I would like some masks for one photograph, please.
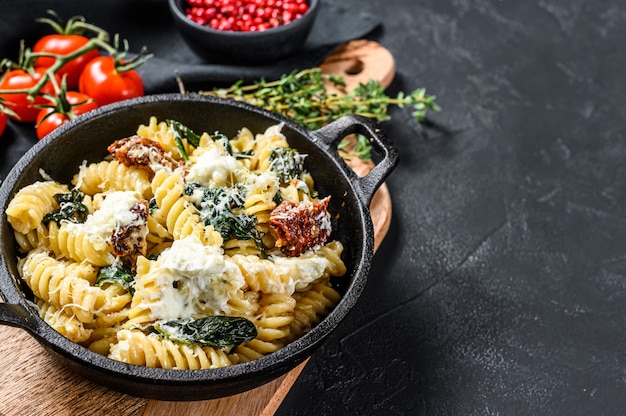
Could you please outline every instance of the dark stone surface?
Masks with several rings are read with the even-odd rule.
[[[612,415],[624,414],[626,378],[626,283],[624,125],[625,3],[618,1],[595,2],[575,0],[506,2],[486,0],[387,1],[368,2],[364,8],[381,18],[384,28],[374,36],[396,56],[398,75],[390,91],[408,91],[421,87],[436,95],[444,111],[430,116],[436,127],[415,125],[405,110],[392,111],[393,120],[383,126],[400,148],[401,164],[388,181],[395,209],[391,229],[376,258],[365,293],[351,316],[320,352],[315,354],[280,409],[279,415]]]
[[[388,181],[394,209],[390,232],[377,254],[363,297],[339,329],[312,358],[279,410],[277,415],[620,415],[626,406],[626,230],[625,118],[626,4],[619,0],[540,0],[518,1],[474,0],[393,0],[364,2],[360,0],[324,0],[328,4],[363,10],[382,20],[382,26],[368,36],[387,47],[396,58],[397,76],[389,93],[426,87],[444,109],[423,125],[412,121],[409,110],[391,109],[392,121],[382,125],[400,149],[401,163]],[[93,12],[92,4],[136,8],[138,14],[146,4],[158,12],[165,4],[159,1],[66,2],[80,12],[108,22],[137,46],[148,38],[158,51],[187,55],[176,35],[164,30],[150,31],[148,20],[127,15],[116,18]],[[0,141],[2,176],[35,139],[13,125]],[[20,39],[12,27],[1,26],[3,56]],[[4,8],[20,30],[31,30],[15,8]],[[152,28],[168,28],[168,16],[157,14]],[[51,2],[33,1],[33,13],[45,10]]]

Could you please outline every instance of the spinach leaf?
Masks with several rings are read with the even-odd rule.
[[[232,156],[233,154],[233,150],[231,145],[230,140],[227,136],[221,133],[217,132],[209,136],[213,141],[221,144],[227,152],[228,154]]]
[[[238,160],[247,159],[251,158],[254,154],[254,151],[251,149],[240,152],[235,152],[232,146],[231,141],[225,134],[218,132],[213,133],[215,134],[210,135],[211,139],[215,142],[219,142],[228,154],[234,157]]]
[[[202,192],[202,197],[200,201],[194,200],[194,205],[198,210],[199,214],[205,225],[212,225],[216,231],[220,233],[225,240],[235,238],[241,240],[253,240],[259,249],[263,250],[261,238],[261,234],[256,228],[257,220],[255,216],[244,213],[234,214],[233,209],[242,208],[245,200],[246,191],[246,187],[240,184],[236,184],[232,187],[218,187],[214,188],[204,187],[194,182],[185,184],[185,194],[191,195],[197,192]]]
[[[241,152],[238,152],[234,153],[234,157],[238,160],[247,159],[251,158],[254,154],[254,150],[250,149],[249,150],[245,150]]]
[[[167,119],[166,122],[171,130],[172,130],[177,148],[181,156],[185,162],[188,162],[189,160],[188,156],[184,148],[182,140],[186,138],[190,144],[191,144],[195,147],[198,147],[200,140],[201,136],[196,133],[188,127],[178,121]]]
[[[148,202],[148,214],[153,215],[156,210],[159,209],[159,206],[157,205],[156,198],[150,198],[150,199]]]
[[[88,209],[82,202],[84,195],[79,189],[72,189],[70,193],[60,194],[55,194],[54,197],[57,201],[59,205],[59,210],[45,215],[43,219],[43,223],[46,224],[53,221],[59,224],[63,219],[75,223],[83,223],[86,221],[88,214]]]
[[[274,203],[275,201],[276,206],[280,205],[283,201],[284,199],[280,191],[278,193],[277,191],[273,198]]]
[[[276,173],[281,183],[289,183],[291,179],[299,179],[304,171],[304,161],[306,156],[299,153],[296,149],[280,147],[275,147],[271,152],[269,157],[270,165],[270,169]]]
[[[172,130],[177,148],[181,156],[186,163],[189,159],[182,142],[185,137],[192,146],[198,147],[202,136],[196,133],[191,129],[179,121],[168,119],[167,121],[168,127]],[[210,135],[212,140],[221,144],[228,154],[232,156],[234,154],[230,140],[224,133],[216,132]],[[243,158],[250,157],[249,152],[241,152],[234,155],[238,158]]]
[[[198,319],[179,319],[155,324],[155,329],[161,334],[166,337],[179,342],[187,344],[198,344],[221,348],[231,346],[235,346],[250,341],[255,338],[257,334],[257,330],[254,324],[249,320],[243,317],[225,316],[210,316]]]
[[[113,265],[101,267],[96,278],[96,286],[100,287],[107,283],[120,285],[132,295],[134,292],[134,277],[132,273],[120,263],[111,264]]]

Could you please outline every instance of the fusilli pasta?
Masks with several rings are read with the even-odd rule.
[[[233,365],[271,354],[306,333],[334,308],[341,296],[329,282],[346,273],[342,242],[330,239],[331,224],[327,198],[319,200],[312,175],[304,169],[304,156],[290,148],[280,123],[256,134],[244,126],[232,140],[220,133],[191,134],[176,121],[151,118],[147,124],[139,126],[132,137],[111,140],[107,156],[94,163],[81,163],[68,186],[48,179],[25,187],[12,198],[6,213],[13,230],[20,258],[18,264],[20,276],[31,289],[41,317],[63,336],[95,352],[129,364],[168,369],[207,369]],[[210,325],[239,325],[245,336],[239,339],[216,334]]]
[[[36,182],[21,189],[17,193],[11,200],[6,210],[7,219],[15,231],[24,234],[39,227],[45,215],[48,213],[58,209],[58,203],[54,197],[57,194],[70,192],[67,186],[51,181]]]
[[[131,167],[129,168],[115,160],[110,161],[106,160],[99,162],[81,166],[79,172],[74,177],[72,181],[76,188],[89,195],[112,191],[135,191],[148,199],[151,195],[151,191],[149,173],[143,169]]]
[[[178,344],[166,338],[160,337],[154,333],[146,334],[137,330],[124,329],[117,332],[117,342],[113,344],[109,357],[126,363],[156,368],[173,369],[206,369],[223,367],[233,365],[227,354],[222,350],[206,346]]]

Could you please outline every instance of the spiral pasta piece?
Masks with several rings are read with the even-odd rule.
[[[149,215],[147,220],[148,232],[146,239],[149,243],[157,244],[161,244],[167,241],[170,241],[174,239],[170,232],[166,229],[164,225],[157,221],[153,215]]]
[[[284,339],[288,337],[290,329],[289,326],[294,319],[294,313],[296,302],[294,298],[288,294],[274,293],[272,294],[265,294],[260,298],[258,314],[254,322],[258,332],[257,336],[254,340],[238,346],[236,350],[240,362],[253,360],[276,351],[285,345]]]
[[[264,171],[268,171],[270,168],[270,157],[272,150],[278,147],[288,148],[289,146],[285,136],[281,132],[283,125],[282,123],[268,127],[264,133],[257,135],[255,139],[254,156],[251,158],[250,165],[251,170]]]
[[[254,135],[250,129],[246,127],[242,127],[238,132],[236,136],[229,141],[232,147],[234,152],[242,153],[243,152],[248,152],[254,150],[255,143],[255,139]]]
[[[99,288],[91,286],[88,280],[79,277],[63,262],[50,257],[46,252],[39,250],[33,250],[23,259],[17,262],[21,276],[37,297],[60,309],[71,310],[79,321],[87,323],[92,322],[97,311],[97,304],[104,304],[104,294]]]
[[[95,266],[87,262],[66,262],[65,266],[68,272],[75,276],[88,281],[90,285],[94,285],[96,281],[98,270]]]
[[[82,202],[87,206],[89,214],[91,214],[98,210],[102,207],[107,196],[107,192],[100,192],[92,195],[86,194]]]
[[[55,255],[64,257],[79,262],[86,261],[98,266],[104,266],[112,264],[115,260],[112,247],[104,240],[94,235],[90,235],[85,228],[78,224],[63,222],[60,227],[54,222],[50,222],[48,229],[48,247]]]
[[[292,257],[272,256],[268,259],[261,259],[256,256],[236,254],[229,258],[239,267],[250,289],[265,293],[292,293],[323,277],[341,275],[337,273],[345,270],[345,266],[339,256],[343,247],[337,243],[314,252],[310,251],[298,257]]]
[[[296,300],[290,295],[282,293],[272,293],[268,294],[263,294],[259,302],[259,308],[256,323],[259,330],[258,338],[267,341],[272,341],[286,336],[289,332],[288,327],[294,319],[294,313],[296,304]]]
[[[253,240],[247,240],[229,239],[224,244],[224,250],[225,254],[230,255],[240,254],[241,255],[249,255],[260,256],[261,252],[259,247],[257,245]]]
[[[280,270],[269,260],[261,260],[256,256],[236,254],[229,259],[239,267],[244,277],[249,288],[254,291],[266,293],[289,292],[293,292],[291,277],[286,273],[280,273]]]
[[[300,337],[315,325],[334,308],[342,296],[326,282],[313,284],[311,288],[303,292],[297,292],[293,295],[296,302],[294,313],[294,319],[290,325],[290,331],[285,341],[290,342]]]
[[[9,203],[5,211],[8,221],[14,230],[22,234],[26,234],[40,226],[45,215],[56,210],[59,206],[53,195],[59,194],[68,193],[69,189],[67,185],[63,185],[54,181],[38,181],[19,190]]]
[[[195,236],[201,240],[205,245],[221,246],[223,242],[221,235],[211,226],[205,226],[189,199],[184,193],[184,182],[182,177],[177,173],[170,174],[163,170],[156,172],[151,184],[156,203],[160,210],[165,222],[165,227],[174,239],[182,239],[189,236]]]
[[[45,243],[48,232],[46,228],[42,223],[38,227],[25,233],[25,234],[14,230],[15,239],[19,247],[19,249],[22,253],[26,253],[41,246],[45,245]]]
[[[155,319],[149,306],[152,303],[158,301],[160,292],[158,281],[158,275],[154,273],[150,273],[153,262],[141,256],[137,258],[135,284],[136,289],[131,302],[130,309],[128,313],[128,320],[124,323],[124,327],[128,329],[137,328],[143,328],[153,323]]]
[[[81,343],[92,351],[105,356],[109,354],[111,346],[117,341],[117,332],[122,328],[112,326],[110,327],[100,327],[93,329],[90,338]]]
[[[183,160],[178,150],[175,136],[173,132],[165,121],[160,121],[155,117],[150,117],[147,125],[142,124],[137,128],[136,132],[138,136],[144,137],[159,143],[163,149],[171,155],[175,160]],[[184,149],[187,154],[191,154],[193,147],[185,137],[181,141],[181,142]]]
[[[173,243],[173,241],[166,241],[157,244],[153,244],[149,245],[146,257],[151,258],[157,257],[161,253],[168,248],[170,248]]]
[[[231,139],[230,143],[234,152],[242,154],[253,154],[254,150],[255,143],[255,139],[253,134],[247,127],[243,127],[238,133],[235,138]],[[239,161],[243,166],[249,170],[251,167],[251,158],[244,158]]]
[[[147,199],[151,198],[151,189],[149,173],[147,170],[135,167],[127,167],[116,160],[104,161],[81,166],[78,173],[73,177],[72,182],[77,188],[86,194],[91,195],[114,191],[136,191]]]
[[[91,329],[87,329],[81,321],[77,319],[75,315],[69,313],[64,309],[60,309],[46,302],[41,299],[37,299],[36,302],[38,309],[39,316],[54,329],[62,335],[74,342],[79,343],[83,342],[89,339],[94,330]]]
[[[203,133],[199,140],[198,147],[194,148],[189,155],[189,157],[191,164],[197,163],[199,158],[204,154],[208,152],[212,152],[214,150],[221,155],[226,155],[229,153],[227,151],[221,143],[213,140],[207,133]]]
[[[245,317],[249,318],[253,316],[257,313],[259,305],[258,304],[258,292],[250,291],[238,290],[229,298],[228,303],[229,313],[234,316]]]
[[[117,342],[112,345],[109,357],[122,362],[155,368],[174,369],[206,369],[223,367],[233,365],[225,351],[206,346],[178,344],[166,338],[161,337],[154,333],[146,334],[140,331],[124,329],[117,332]]]
[[[327,264],[325,272],[329,276],[343,276],[347,270],[345,264],[341,258],[344,248],[342,243],[338,240],[333,240],[315,250],[315,256],[319,256],[324,258],[327,260]],[[302,256],[306,257],[313,254],[306,253]]]
[[[97,326],[111,326],[118,323],[127,318],[129,312],[124,310],[126,306],[130,304],[132,299],[132,295],[127,290],[121,286],[116,284],[107,284],[102,286],[100,300],[104,299],[104,304],[98,306],[96,320]]]
[[[279,189],[279,180],[274,172],[269,171],[258,175],[250,175],[247,181],[248,189],[244,203],[243,210],[245,214],[257,216],[257,224],[265,224],[269,223],[271,212],[276,207],[276,203],[274,199]]]
[[[310,189],[314,189],[313,181],[310,174],[303,174],[301,180],[293,180],[286,186],[281,186],[280,191],[282,196],[284,200],[288,200],[297,203],[305,201],[312,202],[314,198],[312,197]]]
[[[128,320],[129,311],[129,307],[125,307],[117,311],[106,312],[98,311],[95,316],[94,328],[108,328],[117,326],[121,326],[124,322]]]

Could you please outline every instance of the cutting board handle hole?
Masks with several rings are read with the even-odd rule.
[[[356,59],[351,61],[350,65],[346,67],[345,72],[346,74],[351,75],[357,75],[361,73],[364,68],[364,64],[360,59]]]

